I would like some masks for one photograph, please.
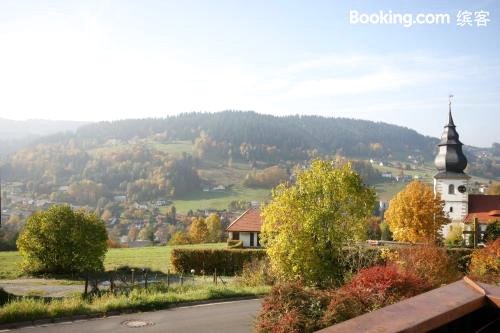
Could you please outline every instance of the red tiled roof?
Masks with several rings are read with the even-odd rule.
[[[232,232],[260,232],[261,230],[262,222],[260,214],[261,212],[259,207],[252,207],[246,211],[240,216],[231,223],[226,230]]]
[[[468,214],[464,221],[468,223],[472,222],[477,216],[479,223],[492,223],[496,221],[500,221],[500,195],[469,195],[469,201]]]

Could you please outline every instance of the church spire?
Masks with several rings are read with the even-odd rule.
[[[467,160],[462,150],[463,145],[460,141],[458,132],[456,131],[456,127],[453,120],[451,109],[451,99],[454,95],[449,95],[449,118],[448,123],[445,127],[439,145],[439,152],[435,159],[435,164],[440,173],[455,173],[462,174],[467,165]]]
[[[451,101],[454,96],[450,94],[449,97],[449,119],[448,126],[451,127],[455,127],[455,126],[452,115],[451,106],[452,101],[451,103]]]

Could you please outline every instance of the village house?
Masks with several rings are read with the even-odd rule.
[[[228,226],[226,230],[229,234],[229,240],[241,240],[243,244],[243,247],[260,247],[260,235],[262,223],[261,216],[261,209],[257,206],[253,206],[247,210],[241,215],[237,218]]]

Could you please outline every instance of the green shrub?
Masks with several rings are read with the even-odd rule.
[[[259,260],[255,259],[250,262],[244,264],[241,274],[237,276],[236,281],[237,285],[248,286],[252,286],[273,285],[275,282],[275,278],[272,272],[271,265],[269,260],[267,257]]]
[[[497,221],[488,225],[485,231],[484,237],[484,241],[487,242],[492,242],[496,240],[498,238],[500,238],[500,221]]]
[[[0,306],[4,305],[5,304],[10,300],[14,298],[13,295],[12,295],[4,290],[4,289],[0,287]]]
[[[28,274],[41,274],[45,273],[54,274],[78,273],[88,271],[100,271],[104,269],[103,261],[107,248],[107,234],[104,222],[91,213],[84,210],[73,211],[68,205],[54,205],[46,211],[37,212],[29,217],[17,241],[20,254],[23,258],[22,269]]]
[[[171,263],[174,269],[178,272],[188,272],[194,269],[197,275],[203,270],[206,274],[210,274],[217,270],[218,275],[233,275],[241,272],[245,263],[250,262],[255,259],[259,260],[266,257],[266,252],[261,249],[173,249],[171,255]]]
[[[467,274],[469,265],[471,260],[471,255],[473,251],[473,249],[469,248],[448,248],[447,251],[448,255],[457,263],[458,267],[460,273]]]

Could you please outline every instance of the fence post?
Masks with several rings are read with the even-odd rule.
[[[132,267],[131,272],[131,283],[133,288],[134,282],[135,284],[135,280],[134,271],[135,271]]]
[[[89,278],[89,273],[87,272],[86,271],[85,284],[84,296],[87,296],[88,292]]]
[[[148,270],[146,269],[144,269],[144,286],[146,290],[148,287]]]
[[[115,287],[114,284],[114,278],[113,273],[110,273],[110,290],[113,294],[114,292]]]
[[[214,274],[215,285],[217,285],[217,270],[215,267]]]
[[[180,281],[182,287],[183,285],[183,273],[181,273],[180,277]]]
[[[170,282],[169,269],[167,269],[167,288],[169,288],[170,284]]]

